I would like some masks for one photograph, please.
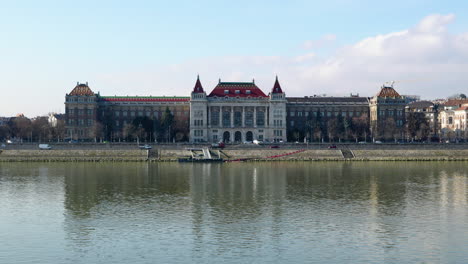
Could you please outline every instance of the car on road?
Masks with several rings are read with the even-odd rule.
[[[39,144],[39,149],[44,150],[49,150],[53,148],[48,144]]]
[[[146,150],[152,149],[152,146],[147,144],[143,145],[138,147],[141,149],[148,149]]]
[[[327,147],[330,149],[335,149],[338,147],[335,145],[331,145]]]
[[[220,142],[218,143],[214,143],[210,146],[213,148],[223,148],[225,147],[225,143],[224,142]]]
[[[373,143],[377,144],[382,144],[382,141],[378,141],[378,140]]]
[[[269,147],[272,149],[274,149],[281,148],[277,145],[273,145]]]

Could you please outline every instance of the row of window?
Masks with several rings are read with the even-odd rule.
[[[151,111],[115,111],[114,114],[115,117],[121,117],[119,116],[128,117],[126,116],[135,117],[135,116],[144,117],[142,116],[150,117],[153,115],[154,117],[158,117],[162,115],[164,112],[165,111],[158,112],[160,111],[156,111],[152,113]],[[172,114],[176,116],[188,115],[189,113],[190,112],[184,111],[177,111],[173,112],[171,111]]]
[[[198,137],[202,137],[203,135],[203,130],[194,130],[194,136]]]
[[[90,116],[93,115],[94,112],[93,109],[84,109],[70,108],[66,108],[66,113],[69,115],[85,115],[85,114]]]
[[[396,116],[402,116],[403,114],[403,110],[380,110],[379,113],[380,116],[395,116],[396,113]]]
[[[282,137],[283,135],[282,130],[274,130],[274,136],[277,137]]]
[[[73,126],[75,125],[80,126],[92,126],[94,124],[94,120],[92,119],[68,119],[68,125]]]
[[[76,98],[66,98],[66,101],[69,102],[93,102],[96,100],[93,98],[89,98],[80,97]]]
[[[357,117],[361,116],[361,112],[359,111],[354,112],[352,111],[346,112],[348,111],[328,111],[326,112],[322,111],[318,113],[320,113],[320,116],[324,117],[325,116],[330,117],[334,116],[336,117],[340,115],[344,117],[348,116],[351,117],[355,116]],[[296,117],[294,116],[300,117],[304,117],[302,116],[308,117],[311,113],[312,115],[312,116],[316,117],[318,112],[303,112],[299,111],[297,112],[291,111],[289,114],[290,117]]]
[[[281,127],[283,125],[282,122],[284,120],[273,120],[273,126],[277,127]]]
[[[239,112],[237,111],[233,113],[233,126],[239,127],[243,125],[242,122],[244,117],[244,126],[254,126],[254,112],[249,111],[247,112]],[[222,111],[222,123],[223,127],[231,127],[231,112],[227,111]],[[256,114],[256,126],[265,126],[265,112],[259,111]],[[220,126],[220,112],[211,112],[211,125],[216,126]]]

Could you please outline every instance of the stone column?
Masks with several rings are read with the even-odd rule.
[[[223,110],[221,105],[219,108],[219,127],[222,128],[222,120]]]
[[[206,107],[206,115],[204,115],[205,122],[204,125],[206,128],[211,128],[211,124],[210,119],[211,112],[210,107]]]
[[[245,106],[243,106],[242,109],[242,127],[245,127]]]
[[[231,106],[231,110],[230,115],[231,119],[230,117],[231,128],[235,127],[234,126],[234,108],[235,107]]]
[[[254,128],[258,127],[257,126],[257,119],[256,121],[257,118],[256,113],[257,107],[254,107],[253,120],[254,124]]]

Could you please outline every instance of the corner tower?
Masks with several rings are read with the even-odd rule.
[[[77,84],[69,94],[66,94],[65,107],[65,124],[67,136],[65,137],[76,140],[81,140],[92,139],[96,137],[95,132],[96,132],[98,101],[98,96],[90,88],[87,83],[81,83],[77,82]]]
[[[286,104],[287,102],[285,93],[284,93],[278,80],[278,76],[276,76],[275,82],[271,91],[269,95],[269,115],[270,117],[268,126],[271,128],[269,138],[273,139],[273,141],[287,141],[286,128],[286,115],[287,117]]]
[[[382,85],[380,92],[370,99],[370,127],[374,140],[378,139],[395,140],[403,137],[405,120],[405,108],[406,104],[404,96],[402,96],[394,89],[393,84],[389,86]]]
[[[207,96],[201,84],[199,76],[198,76],[194,87],[191,93],[190,102],[190,142],[206,142],[208,134],[207,129],[208,120],[207,105]]]

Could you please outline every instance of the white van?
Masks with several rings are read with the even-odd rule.
[[[48,144],[39,144],[39,149],[43,150],[47,150],[51,149],[51,146]]]

